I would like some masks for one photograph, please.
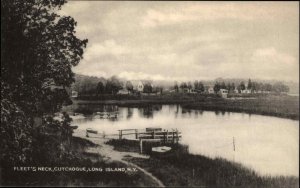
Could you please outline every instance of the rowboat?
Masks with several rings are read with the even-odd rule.
[[[91,133],[96,134],[99,132],[90,128],[87,128],[86,131],[87,133]]]
[[[158,147],[152,147],[152,152],[161,153],[165,153],[171,150],[173,148],[165,146],[160,146]]]
[[[76,125],[70,125],[70,127],[74,130],[78,128],[78,126]]]

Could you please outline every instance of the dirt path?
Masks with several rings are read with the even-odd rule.
[[[143,155],[137,153],[131,152],[121,152],[114,150],[113,147],[104,143],[109,139],[104,139],[100,137],[97,137],[97,135],[93,136],[93,134],[90,134],[90,137],[86,137],[85,132],[84,130],[78,130],[74,131],[73,136],[74,136],[89,140],[94,143],[100,146],[95,147],[91,147],[86,150],[86,152],[91,153],[95,153],[100,155],[103,156],[104,160],[113,161],[117,161],[127,165],[135,168],[142,172],[147,176],[151,178],[152,180],[156,182],[159,187],[165,187],[161,181],[154,176],[149,172],[142,168],[130,162],[123,160],[124,157],[129,156],[137,158],[149,158],[149,156]]]

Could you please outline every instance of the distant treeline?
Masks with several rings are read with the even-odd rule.
[[[73,84],[72,89],[78,92],[79,95],[86,95],[105,94],[115,94],[121,89],[122,89],[123,84],[124,83],[115,76],[112,76],[112,77],[108,79],[95,77],[76,75],[75,79],[75,83]]]
[[[193,82],[179,82],[175,81],[174,85],[164,86],[164,88],[157,83],[153,85],[149,82],[145,82],[143,93],[160,92],[166,90],[178,92],[184,90],[192,91],[199,93],[206,93],[211,88],[215,94],[221,89],[227,89],[229,93],[242,93],[243,91],[247,91],[247,93],[266,92],[274,92],[278,93],[285,92],[289,92],[289,87],[281,82],[274,82],[272,83],[251,81],[249,78],[248,82],[240,81],[239,83],[235,82],[223,81],[217,80],[213,83],[209,84],[204,81],[199,81],[197,80]],[[129,93],[134,93],[136,88],[131,81],[123,80],[115,76],[108,78],[79,75],[75,75],[75,82],[72,86],[72,90],[77,91],[79,96],[86,96],[109,95],[114,95],[123,89]]]
[[[247,90],[252,93],[255,92],[274,92],[278,93],[285,92],[289,92],[289,87],[281,82],[277,82],[273,84],[267,83],[258,82],[254,82],[249,79],[247,84],[243,81],[241,81],[237,86],[236,84],[232,82],[232,83],[229,82],[225,83],[224,81],[220,82],[216,81],[213,87],[212,87],[214,92],[216,93],[221,89],[226,89],[231,93],[237,92],[240,93],[245,90]],[[176,81],[174,85],[174,90],[177,91],[180,89],[193,89],[197,92],[203,92],[208,91],[208,90],[210,86],[206,85],[204,85],[202,81],[198,81],[196,80],[192,85],[192,82],[181,82],[179,85]]]

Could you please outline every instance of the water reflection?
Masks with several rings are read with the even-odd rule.
[[[162,105],[147,105],[143,107],[140,107],[138,108],[140,116],[143,117],[149,118],[153,118],[154,113],[157,112],[161,111],[162,109]]]
[[[118,112],[117,118],[107,119],[96,118],[95,114],[87,116],[83,119],[74,119],[74,124],[78,125],[80,129],[92,128],[101,132],[105,131],[108,134],[116,134],[118,129],[144,129],[148,127],[158,126],[164,129],[177,129],[182,132],[182,143],[189,145],[189,149],[191,153],[200,154],[212,157],[216,157],[220,156],[229,160],[233,160],[254,169],[259,173],[263,174],[280,175],[299,175],[299,161],[298,157],[299,153],[299,130],[298,121],[289,120],[280,118],[240,113],[235,113],[220,111],[213,112],[209,111],[182,109],[180,105],[149,105],[138,108],[119,107],[112,105],[91,105],[86,107],[94,112]],[[233,136],[235,138],[236,150],[234,151],[232,145]]]
[[[129,119],[133,116],[133,109],[131,108],[127,108],[127,114],[126,118]]]

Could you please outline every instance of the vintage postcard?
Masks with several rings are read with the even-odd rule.
[[[247,1],[101,1],[76,0],[2,0],[1,6],[1,147],[0,186],[48,186],[149,187],[299,187],[299,2],[287,1],[269,2]]]

